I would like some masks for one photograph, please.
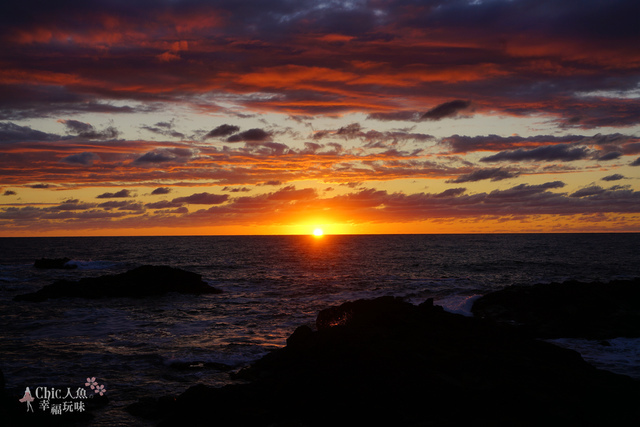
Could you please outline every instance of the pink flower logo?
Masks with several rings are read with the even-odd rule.
[[[93,392],[102,396],[107,392],[106,391],[105,386],[103,385],[98,384],[95,377],[88,377],[85,386],[92,388],[90,389],[95,391]]]
[[[90,386],[90,387],[93,391],[98,385],[98,384],[95,377],[90,377],[92,378],[87,378],[87,383],[86,381],[85,386]]]
[[[106,391],[104,385],[97,385],[96,389],[94,391],[95,393],[99,393],[101,397],[102,396],[103,396]]]

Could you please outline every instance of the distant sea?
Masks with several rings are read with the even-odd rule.
[[[559,282],[571,279],[590,281],[640,277],[640,234],[513,234],[505,235],[382,235],[258,236],[0,238],[0,367],[6,378],[7,390],[21,398],[26,386],[44,386],[64,389],[81,385],[91,376],[104,386],[110,402],[90,425],[141,424],[123,411],[123,407],[145,396],[177,395],[196,383],[220,386],[230,383],[227,373],[206,362],[225,364],[236,370],[286,343],[286,338],[301,324],[312,325],[319,310],[351,300],[391,295],[419,304],[430,297],[450,311],[467,315],[475,297],[512,285]],[[220,294],[199,296],[175,294],[138,300],[126,298],[97,300],[67,298],[42,302],[13,302],[14,296],[36,290],[58,279],[76,279],[124,272],[144,264],[173,266],[201,274],[207,283],[224,291]],[[618,338],[606,346],[584,340],[555,340],[559,344],[577,349],[594,365],[640,378],[640,340]],[[71,258],[76,270],[40,270],[33,267],[34,260],[41,258]]]

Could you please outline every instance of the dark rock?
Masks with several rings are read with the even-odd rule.
[[[13,298],[17,301],[43,301],[50,298],[76,297],[85,298],[126,297],[142,298],[141,297],[164,295],[169,292],[176,292],[190,294],[210,294],[221,293],[222,291],[206,284],[198,274],[166,266],[142,266],[121,274],[100,276],[95,278],[84,278],[77,281],[60,280],[46,286],[34,293],[19,295]]]
[[[518,426],[567,425],[635,425],[640,419],[640,384],[630,378],[595,369],[584,361],[578,353],[523,336],[513,328],[493,322],[449,313],[430,303],[415,306],[396,298],[385,297],[372,300],[360,300],[323,310],[317,317],[318,331],[303,327],[296,329],[285,347],[270,353],[232,377],[251,381],[249,383],[215,388],[200,385],[192,387],[178,397],[170,410],[163,415],[161,425],[205,425],[213,420],[217,426],[246,425],[258,426],[279,425],[337,426],[348,425],[440,426],[445,425]]]
[[[176,370],[180,371],[201,370],[208,370],[229,371],[234,368],[230,365],[216,362],[193,361],[189,362],[174,362],[169,365],[170,368]]]
[[[38,259],[34,263],[34,267],[42,269],[74,269],[78,266],[74,264],[67,264],[72,260],[68,258],[51,259],[45,258]]]
[[[574,281],[568,281],[563,283],[541,284],[530,286],[512,286],[486,295],[475,301],[472,311],[475,316],[513,324],[523,331],[536,337],[549,338],[572,337],[594,339],[606,339],[616,337],[640,337],[640,279],[614,281],[607,283],[585,283]]]
[[[290,337],[286,340],[287,346],[296,347],[294,346],[304,345],[304,342],[313,334],[313,330],[307,325],[303,325],[298,327]]]
[[[176,399],[172,397],[165,396],[157,399],[150,397],[143,397],[136,402],[126,407],[125,410],[132,415],[151,420],[160,418],[164,414],[171,410],[174,404]]]

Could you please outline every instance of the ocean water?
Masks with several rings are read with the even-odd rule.
[[[228,372],[206,362],[224,364],[235,370],[284,345],[287,337],[301,324],[313,324],[320,309],[351,300],[393,295],[418,304],[431,297],[450,311],[468,315],[473,300],[481,295],[513,284],[523,285],[576,279],[586,281],[640,277],[640,234],[546,234],[537,235],[420,235],[296,236],[253,236],[10,238],[0,239],[0,363],[9,391],[21,397],[26,387],[78,388],[91,376],[104,386],[111,403],[99,411],[91,425],[142,424],[122,409],[143,396],[177,395],[198,382],[219,387],[230,382]],[[200,296],[173,294],[143,299],[126,298],[95,300],[67,298],[36,303],[12,301],[14,296],[34,291],[60,278],[73,279],[119,273],[144,264],[169,265],[201,274],[206,283],[225,291],[221,294]],[[559,340],[557,344],[576,348],[594,365],[640,378],[640,340],[618,339],[605,346],[582,340]],[[41,258],[71,258],[78,268],[73,270],[40,270],[33,267],[34,260]]]

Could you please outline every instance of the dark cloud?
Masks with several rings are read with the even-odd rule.
[[[171,189],[168,187],[158,187],[151,192],[151,195],[162,195],[167,194],[171,192]]]
[[[108,192],[99,195],[95,197],[101,199],[108,198],[119,198],[134,197],[134,195],[132,195],[131,191],[127,189],[123,189],[117,192],[113,193]]]
[[[201,193],[196,193],[189,196],[176,198],[172,199],[172,203],[202,204],[209,205],[215,205],[223,203],[228,200],[229,196],[225,194],[225,195],[212,194],[210,193],[205,192]]]
[[[612,174],[614,175],[609,175],[602,178],[601,179],[601,180],[606,181],[615,181],[625,179],[625,178],[623,175],[619,174]]]
[[[251,190],[250,188],[244,187],[235,188],[226,186],[222,188],[222,191],[226,191],[234,193],[243,192],[250,192]]]
[[[87,123],[82,122],[75,120],[60,120],[65,126],[68,132],[76,134],[80,134],[84,133],[93,132],[95,127]]]
[[[630,166],[640,166],[640,157],[638,158],[632,162],[631,161]]]
[[[591,141],[593,144],[601,146],[618,146],[632,142],[638,138],[620,133],[615,133],[613,134],[597,134],[590,137],[585,137],[584,142]]]
[[[61,161],[71,164],[77,164],[85,166],[92,166],[95,161],[100,159],[98,155],[94,153],[90,152],[83,152],[64,157]]]
[[[321,144],[309,142],[304,142],[305,149],[300,152],[303,153],[309,153],[313,154],[325,146]]]
[[[289,201],[305,199],[309,199],[313,198],[317,196],[316,190],[311,188],[300,189],[298,190],[294,185],[289,185],[279,190],[274,193],[270,193],[266,198],[269,200],[277,200],[281,201],[284,200]]]
[[[450,147],[451,151],[455,153],[463,153],[479,151],[499,151],[517,148],[533,148],[541,146],[562,144],[575,143],[579,143],[588,144],[589,140],[585,137],[572,135],[560,137],[545,135],[538,135],[530,137],[513,136],[503,137],[498,135],[462,136],[457,134],[444,138],[439,142],[443,145]]]
[[[38,189],[47,189],[55,186],[53,186],[49,184],[41,183],[42,184],[38,184],[30,185],[29,188]]]
[[[157,210],[153,213],[157,214],[188,214],[189,212],[188,208],[183,206],[184,207],[179,207],[174,209],[158,210]]]
[[[352,123],[339,129],[331,130],[325,130],[315,131],[313,134],[313,139],[318,140],[329,137],[334,137],[338,136],[344,139],[353,139],[361,137],[364,137],[364,133],[360,124],[358,123]]]
[[[259,184],[257,185],[266,186],[278,186],[284,184],[280,181],[276,180],[271,180]]]
[[[591,185],[593,186],[586,187],[576,191],[574,193],[570,194],[570,197],[587,197],[591,196],[598,195],[605,193],[606,191],[605,189],[601,187],[596,185]]]
[[[352,123],[336,130],[326,130],[316,131],[313,135],[313,140],[318,140],[331,137],[338,137],[346,139],[354,139],[359,138],[366,141],[364,147],[369,148],[376,148],[387,149],[391,146],[410,141],[415,142],[423,142],[435,139],[432,135],[401,130],[382,131],[372,130],[364,131],[362,127],[359,123]],[[315,143],[306,142],[305,146],[307,152],[316,152],[325,146]],[[326,145],[337,147],[337,143],[333,142]]]
[[[127,211],[144,212],[144,207],[141,203],[137,202],[125,201],[111,201],[98,204],[98,207],[108,210],[114,209],[122,211]]]
[[[239,132],[240,128],[238,126],[226,124],[223,124],[218,126],[209,132],[204,136],[204,139],[213,138],[218,138],[227,137],[235,133]]]
[[[591,108],[587,108],[583,105],[576,105],[565,102],[561,102],[555,107],[562,111],[563,116],[574,114],[580,112],[582,115],[578,121],[567,120],[560,118],[556,121],[561,128],[569,128],[592,129],[602,127],[625,127],[637,125],[640,120],[640,106],[636,100],[632,98],[630,99],[609,99],[604,102],[587,104]],[[632,91],[635,88],[627,88]],[[549,109],[554,110],[550,105]]]
[[[277,156],[289,153],[291,151],[287,145],[285,144],[273,142],[247,142],[245,148],[248,152],[265,156],[271,156],[273,155]]]
[[[362,128],[359,123],[352,123],[348,125],[340,128],[334,134],[342,137],[346,139],[352,139],[361,136]]]
[[[524,196],[529,196],[547,192],[547,190],[554,189],[563,188],[566,184],[560,181],[554,181],[536,185],[521,184],[506,190],[495,190],[489,193],[488,197],[492,199],[507,199],[520,198]]]
[[[608,192],[610,193],[614,191],[624,190],[628,192],[629,191],[633,191],[630,185],[615,185],[608,188],[607,191]]]
[[[597,160],[604,161],[614,160],[620,158],[623,154],[619,152],[608,152],[608,153],[601,155],[597,157]]]
[[[440,193],[433,195],[434,198],[443,198],[454,197],[459,196],[465,193],[466,189],[467,188],[451,188],[453,189],[448,189]]]
[[[142,164],[147,163],[161,163],[174,161],[177,158],[164,150],[162,151],[150,152],[146,153],[135,160],[134,163]]]
[[[105,140],[117,138],[120,132],[114,127],[110,126],[100,131],[96,130],[91,124],[82,122],[75,120],[69,119],[67,120],[59,120],[59,122],[64,124],[68,133],[74,134],[78,137],[86,139],[101,139]]]
[[[424,120],[437,121],[445,118],[456,117],[462,111],[470,107],[471,104],[470,101],[458,100],[447,102],[439,105],[433,108],[422,115],[420,119]]]
[[[320,131],[316,131],[313,135],[313,139],[321,139],[328,136],[332,135],[332,132],[327,130],[322,130]]]
[[[45,210],[54,212],[63,211],[71,211],[88,210],[94,208],[96,205],[92,203],[85,203],[81,202],[77,199],[70,199],[65,201],[59,205],[48,208]]]
[[[183,163],[192,159],[197,153],[195,150],[186,148],[162,148],[144,154],[136,159],[133,163],[142,165],[172,162]]]
[[[367,142],[368,140],[367,146],[372,143],[381,143],[393,145],[408,141],[419,142],[424,142],[433,140],[435,136],[428,134],[418,133],[401,130],[395,131],[386,131],[382,132],[371,130],[360,134]]]
[[[87,94],[77,90],[77,87],[46,83],[40,84],[35,84],[27,78],[25,82],[17,84],[0,84],[0,119],[7,120],[23,120],[33,118],[51,117],[55,118],[66,115],[94,113],[111,114],[124,114],[138,112],[151,112],[156,110],[157,106],[148,104],[137,107],[132,107],[127,105],[115,106],[104,100],[99,99],[96,95]],[[47,54],[45,52],[34,49],[34,55]],[[38,61],[38,57],[31,57],[31,61]],[[39,62],[43,62],[41,57]]]
[[[591,155],[590,150],[584,147],[578,147],[567,144],[559,144],[557,145],[543,146],[528,150],[526,149],[520,149],[509,151],[503,151],[493,155],[481,158],[480,162],[487,162],[510,161],[514,162],[523,161],[573,161],[585,159]]]
[[[640,153],[640,142],[635,142],[633,143],[629,143],[622,146],[622,150],[625,154],[630,155],[634,155]]]
[[[235,135],[230,136],[225,140],[228,142],[260,142],[269,140],[271,137],[270,133],[258,128],[253,128]]]
[[[500,168],[487,168],[485,169],[480,169],[472,172],[468,174],[462,175],[454,179],[448,180],[445,182],[450,183],[455,183],[474,182],[488,179],[492,181],[498,181],[506,179],[513,178],[519,176],[519,173],[510,171],[506,169]]]
[[[150,132],[160,135],[165,136],[182,139],[186,138],[186,134],[176,131],[174,127],[173,119],[171,122],[159,122],[152,126],[143,125],[141,128]]]
[[[160,202],[148,203],[145,205],[147,208],[154,209],[169,209],[182,207],[183,203],[181,202],[159,201]]]
[[[370,113],[367,117],[367,119],[382,121],[407,121],[416,122],[420,121],[424,113],[422,113],[415,111],[399,111],[395,112],[386,112]]]
[[[15,191],[11,190],[6,190],[3,194],[4,196],[8,196],[17,195],[17,193]]]
[[[58,135],[42,132],[31,128],[27,126],[20,126],[10,122],[0,123],[0,143],[24,142],[27,141],[54,141],[67,139]]]
[[[345,186],[351,188],[357,188],[361,186],[363,184],[362,181],[354,181],[350,182],[342,183],[338,184],[341,186]]]

